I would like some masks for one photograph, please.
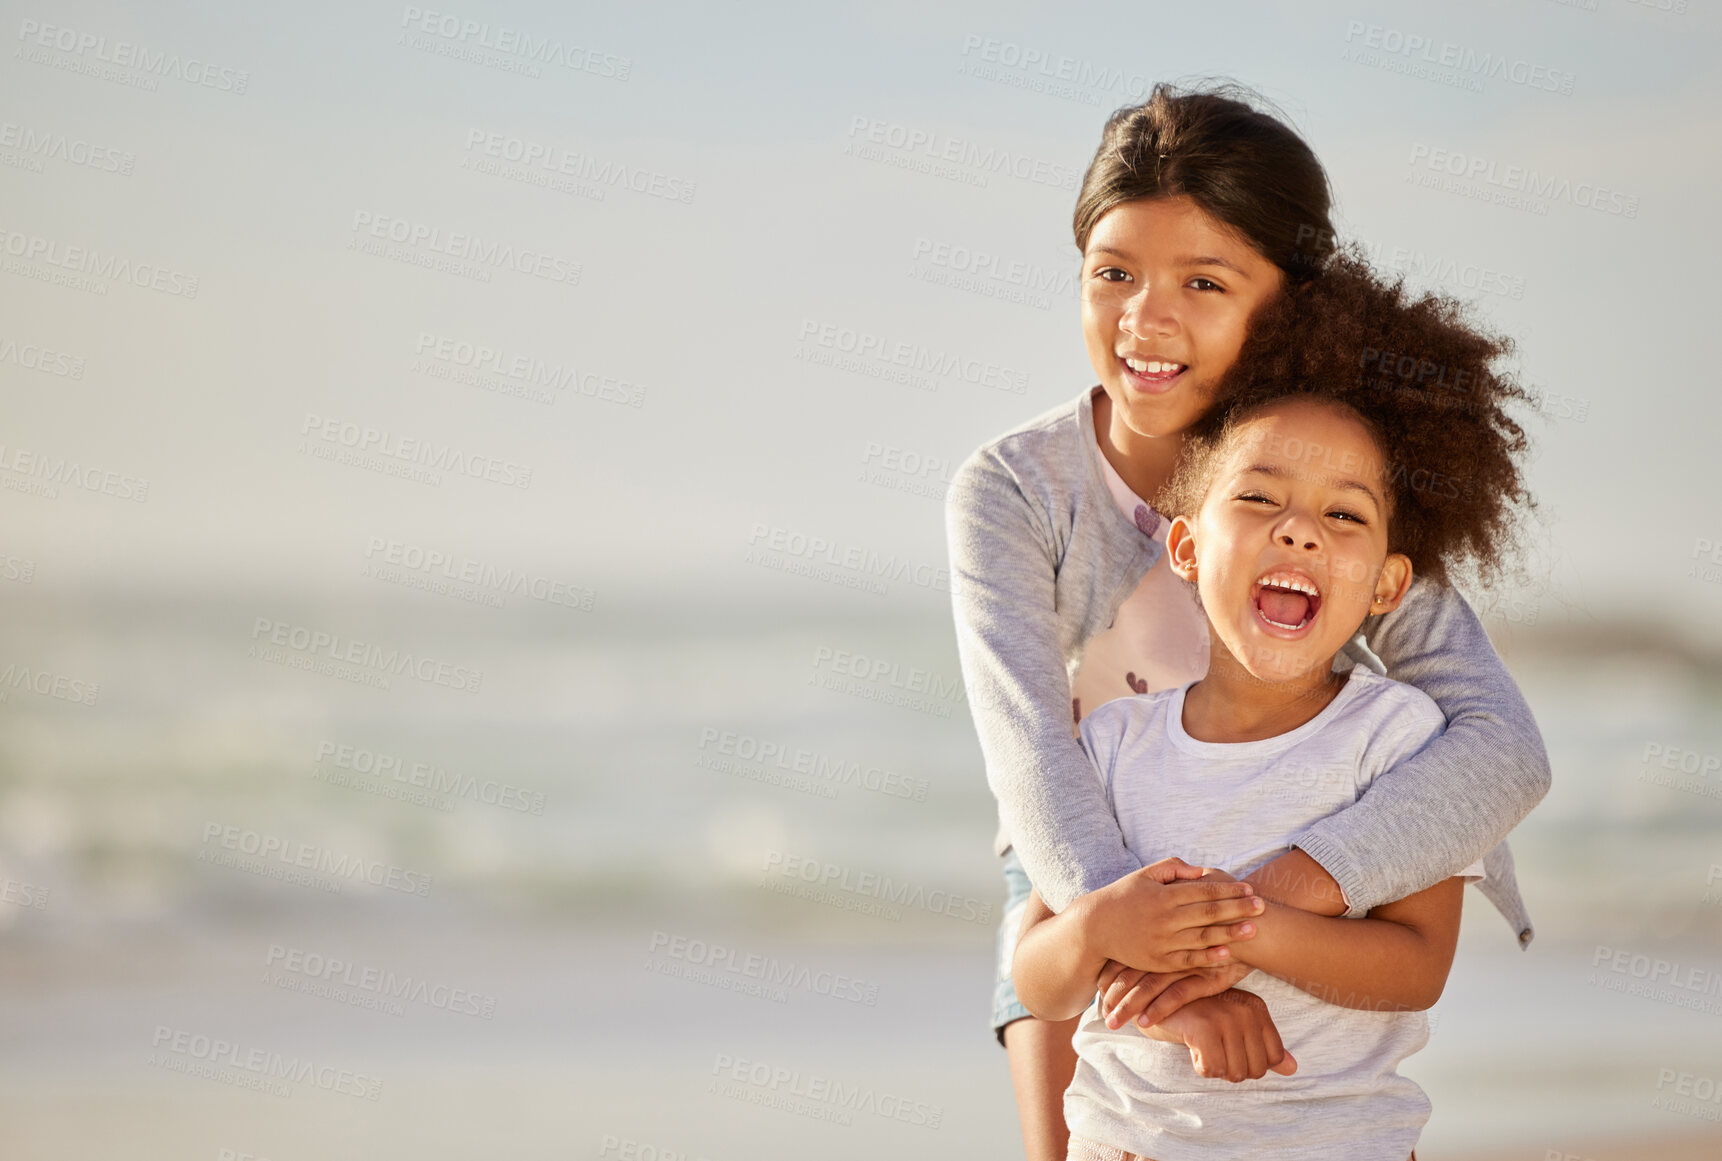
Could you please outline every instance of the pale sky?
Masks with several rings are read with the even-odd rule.
[[[944,560],[942,508],[911,484],[1092,383],[1073,296],[1020,304],[943,284],[978,252],[997,256],[976,284],[1006,291],[1011,268],[1054,283],[1077,266],[1068,228],[1074,188],[1108,113],[1157,80],[1223,74],[1261,90],[1288,112],[1330,170],[1344,233],[1438,276],[1519,341],[1522,372],[1550,394],[1531,480],[1548,525],[1536,565],[1575,616],[1671,618],[1722,639],[1722,585],[1688,573],[1722,536],[1711,480],[1722,425],[1711,355],[1717,309],[1718,23],[1707,4],[1677,14],[1634,3],[1092,5],[1083,12],[1000,3],[740,14],[730,4],[575,11],[561,4],[458,2],[459,6],[6,3],[7,65],[0,73],[0,233],[0,396],[5,400],[4,469],[33,454],[112,474],[53,498],[0,490],[1,550],[33,562],[41,590],[145,584],[179,590],[349,589],[378,542],[529,570],[594,590],[614,608],[636,599],[816,600],[865,611],[878,599],[765,571],[743,560],[758,525],[924,563]],[[500,477],[416,482],[316,457],[338,448],[341,426],[450,447]],[[862,335],[989,371],[994,386],[936,373],[920,385],[819,364]],[[1481,176],[1457,191],[1415,184],[1434,163],[1476,175],[1534,168],[1569,192],[1530,210],[1478,200],[1501,190]],[[547,405],[456,380],[483,346],[496,369],[540,367],[567,380]],[[85,273],[86,289],[39,280],[78,262],[70,246],[162,269],[158,290]],[[1506,73],[1460,87],[1412,74],[1446,60],[1507,59]],[[1009,154],[1024,178],[961,163],[931,174],[928,148],[957,158]],[[532,254],[522,265],[432,269],[503,246]],[[122,41],[162,57],[157,73],[113,62]],[[52,351],[80,377],[25,367],[24,349]],[[498,170],[530,150],[539,183]],[[944,598],[910,590],[918,609]]]

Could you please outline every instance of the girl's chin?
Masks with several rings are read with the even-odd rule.
[[[1180,393],[1169,396],[1150,396],[1137,394],[1124,387],[1122,401],[1118,396],[1119,388],[1106,391],[1116,413],[1135,434],[1148,438],[1162,438],[1182,433],[1201,418],[1202,410],[1189,405],[1186,394]]]

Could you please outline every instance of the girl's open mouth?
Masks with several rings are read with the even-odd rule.
[[[1278,631],[1276,635],[1300,634],[1313,623],[1323,602],[1318,586],[1308,577],[1297,571],[1275,570],[1259,579],[1255,584],[1253,602],[1258,619],[1269,628]]]
[[[1154,359],[1140,359],[1120,356],[1119,362],[1124,378],[1134,388],[1145,393],[1158,394],[1170,391],[1188,368],[1186,364]]]

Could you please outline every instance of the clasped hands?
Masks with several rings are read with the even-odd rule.
[[[1257,934],[1253,918],[1262,914],[1266,905],[1251,886],[1218,869],[1194,866],[1176,857],[1152,864],[1092,894],[1093,920],[1111,954],[1096,983],[1101,1013],[1108,1027],[1116,1030],[1132,1020],[1143,1035],[1188,1047],[1198,1075],[1237,1082],[1274,1072],[1290,1076],[1298,1066],[1286,1050],[1264,1002],[1255,993],[1233,987],[1253,970],[1228,945],[1245,942]],[[1184,881],[1205,886],[1201,891],[1165,890]]]

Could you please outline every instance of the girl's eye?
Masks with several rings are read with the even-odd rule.
[[[1224,288],[1209,278],[1197,276],[1190,281],[1189,285],[1194,288],[1200,290],[1206,290],[1223,291]]]
[[[1126,281],[1130,277],[1120,269],[1108,267],[1096,271],[1095,276],[1103,281],[1112,282]],[[1116,274],[1117,278],[1109,277]]]
[[[1247,493],[1238,495],[1237,499],[1242,501],[1263,503],[1270,504],[1274,502],[1270,497],[1260,493]]]
[[[1340,510],[1336,510],[1329,513],[1329,516],[1351,521],[1361,524],[1367,524],[1367,522],[1363,517],[1351,512]]]

